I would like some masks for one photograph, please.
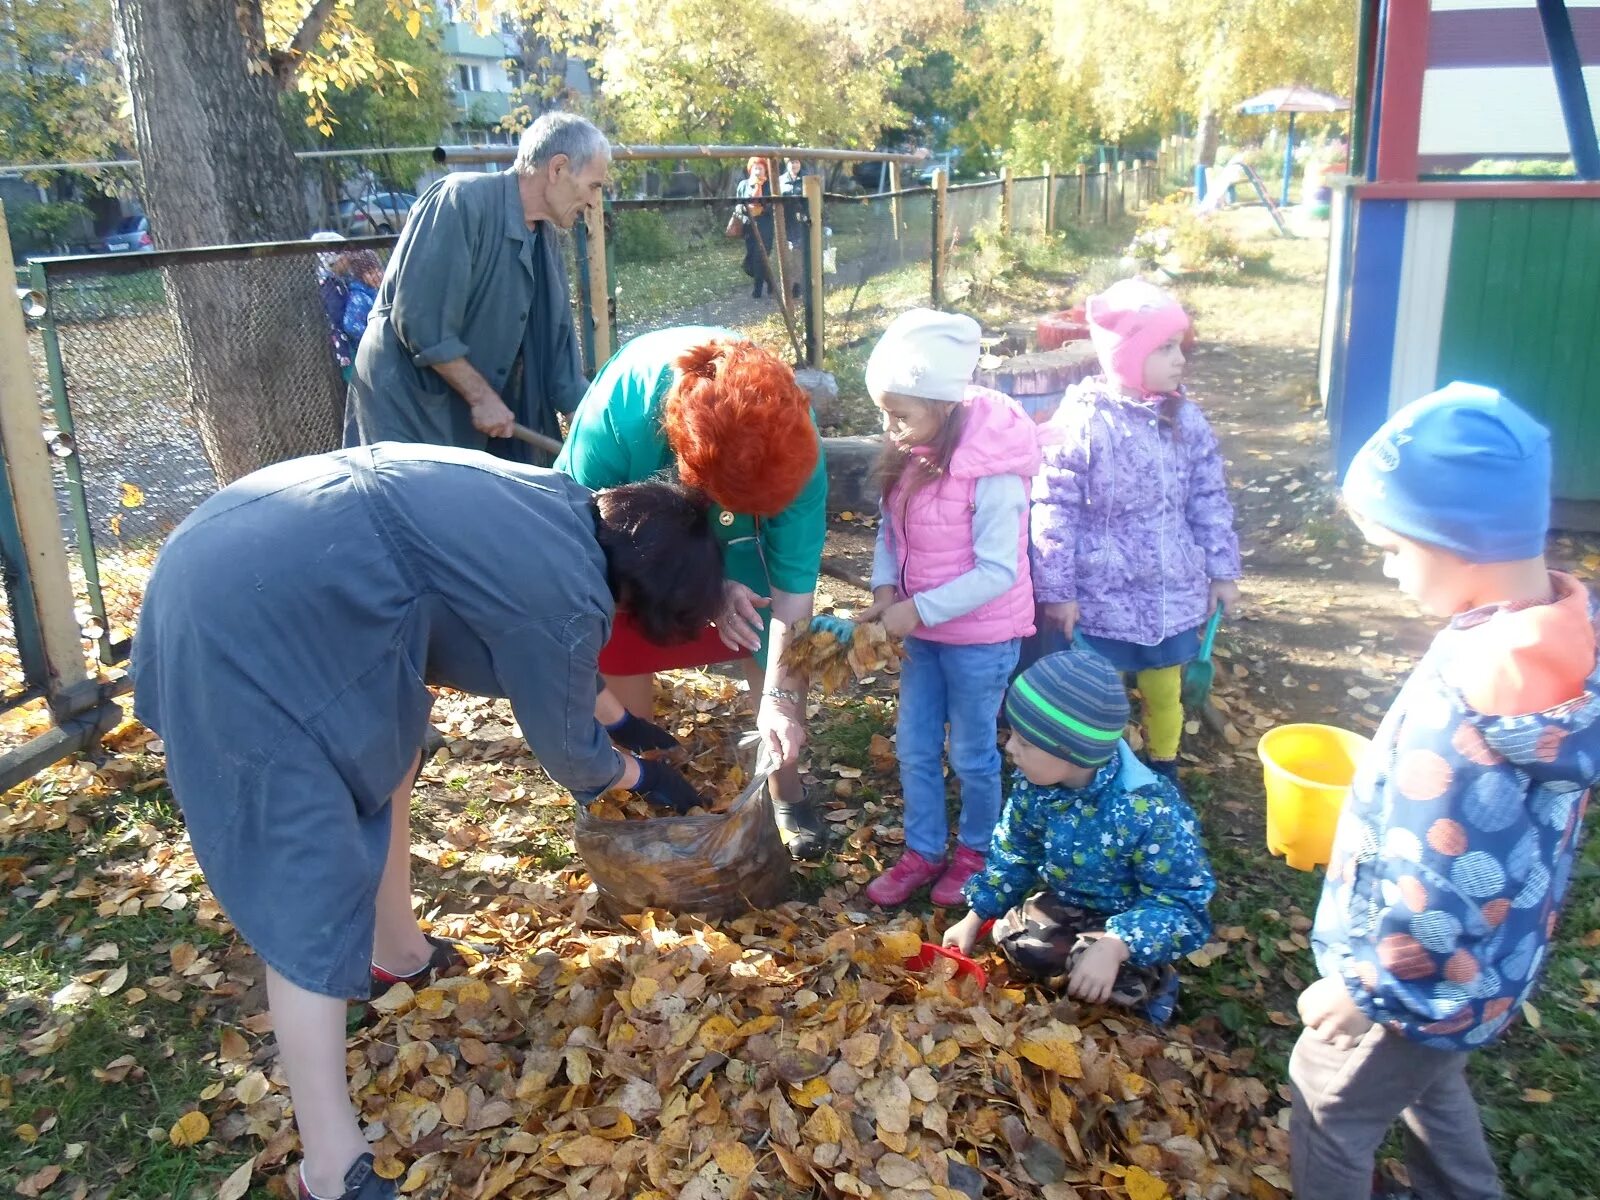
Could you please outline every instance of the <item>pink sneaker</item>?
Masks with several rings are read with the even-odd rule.
[[[965,904],[963,889],[968,880],[986,867],[986,857],[963,845],[958,844],[953,856],[932,890],[931,899],[934,904],[944,908]]]
[[[882,907],[900,906],[913,894],[940,877],[945,868],[945,863],[930,861],[913,850],[907,849],[900,859],[866,888],[866,895],[874,903]]]

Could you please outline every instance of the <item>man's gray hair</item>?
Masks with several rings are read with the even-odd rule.
[[[604,134],[588,120],[576,114],[565,112],[550,112],[541,116],[522,133],[513,167],[516,173],[531,174],[558,154],[567,156],[574,171],[581,171],[596,157],[610,158],[610,143]]]

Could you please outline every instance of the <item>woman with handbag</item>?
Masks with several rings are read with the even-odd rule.
[[[742,270],[754,280],[753,298],[761,299],[768,284],[770,269],[769,256],[773,247],[774,221],[771,206],[757,201],[773,196],[766,159],[752,156],[747,163],[747,177],[737,185],[736,195],[749,202],[739,205],[735,215],[741,218],[746,248]],[[734,231],[730,220],[729,231]]]

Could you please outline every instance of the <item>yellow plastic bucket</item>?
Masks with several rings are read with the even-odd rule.
[[[1371,744],[1368,738],[1346,730],[1319,724],[1291,724],[1270,729],[1261,739],[1257,750],[1263,764],[1267,804],[1266,837],[1269,852],[1282,855],[1291,867],[1308,871],[1328,863],[1339,815],[1360,760]]]

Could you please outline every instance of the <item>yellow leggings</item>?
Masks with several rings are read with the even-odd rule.
[[[1157,760],[1171,760],[1177,757],[1184,721],[1181,697],[1182,668],[1178,665],[1166,668],[1141,671],[1136,674],[1137,685],[1143,699],[1143,713],[1148,757]]]

